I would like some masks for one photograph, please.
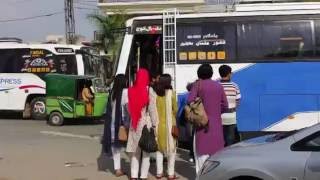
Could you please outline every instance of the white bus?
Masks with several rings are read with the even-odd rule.
[[[23,112],[23,118],[43,119],[45,116],[45,107],[44,98],[46,91],[46,86],[43,78],[45,74],[50,73],[70,74],[79,75],[91,75],[105,78],[104,68],[102,60],[98,54],[93,48],[85,46],[77,45],[51,44],[28,44],[13,42],[0,42],[0,111],[18,111]]]
[[[136,17],[126,22],[128,30],[125,34],[118,64],[117,74],[124,73],[132,80],[137,67],[143,67],[149,69],[151,73],[157,71],[161,73],[170,73],[173,78],[174,87],[177,91],[180,107],[180,111],[183,107],[181,105],[186,89],[187,83],[195,81],[197,77],[197,69],[201,63],[210,63],[214,69],[214,79],[219,79],[218,67],[225,63],[233,68],[233,80],[241,87],[242,99],[237,114],[238,129],[242,132],[285,131],[302,128],[319,122],[320,102],[320,3],[264,3],[262,4],[236,4],[229,11],[191,14],[179,14],[173,11],[166,12],[162,15]]]

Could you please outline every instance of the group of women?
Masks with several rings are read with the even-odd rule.
[[[175,173],[175,159],[176,155],[177,141],[172,131],[176,128],[176,122],[177,106],[176,95],[171,85],[171,76],[168,74],[161,75],[159,79],[151,85],[149,73],[146,69],[138,69],[135,81],[133,85],[127,89],[127,82],[125,76],[121,73],[114,78],[113,88],[108,101],[105,123],[104,133],[102,142],[104,151],[112,155],[114,163],[115,176],[119,177],[125,174],[121,167],[121,152],[123,148],[130,154],[131,160],[131,168],[130,179],[147,179],[150,165],[150,153],[144,151],[139,147],[139,143],[142,133],[143,127],[146,126],[155,130],[155,134],[158,150],[155,154],[156,158],[157,171],[156,178],[159,179],[166,177],[170,180],[178,178]],[[222,86],[215,81],[211,80],[213,72],[210,65],[201,65],[198,71],[198,76],[201,81],[201,88],[193,87],[187,101],[191,101],[199,96],[203,99],[203,103],[209,119],[209,127],[205,130],[197,130],[195,134],[195,150],[197,173],[208,156],[223,148],[224,144],[221,121],[221,113],[227,106],[227,101]],[[119,134],[121,125],[127,127],[128,131],[128,137],[126,142],[119,140]],[[163,164],[164,156],[167,157],[167,172],[165,177],[163,168]]]

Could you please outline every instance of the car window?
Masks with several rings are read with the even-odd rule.
[[[291,146],[291,150],[296,151],[320,151],[320,131],[317,132],[312,134],[295,143]]]
[[[319,136],[317,137],[316,137],[313,139],[307,142],[306,143],[307,146],[314,147],[320,147],[320,136]]]

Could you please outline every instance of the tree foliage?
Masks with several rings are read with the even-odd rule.
[[[117,41],[122,35],[123,37],[123,33],[119,33],[124,30],[125,26],[125,22],[128,18],[126,15],[120,12],[118,12],[111,15],[92,14],[88,17],[93,20],[97,26],[99,30],[99,40],[102,42],[100,46],[106,51],[113,47],[117,45]]]

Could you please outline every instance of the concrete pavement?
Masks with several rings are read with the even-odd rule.
[[[99,124],[90,124],[72,123],[68,125],[60,127],[53,127],[46,125],[45,121],[13,120],[0,120],[0,180],[91,180],[120,179],[128,179],[127,177],[117,178],[111,173],[112,169],[112,160],[108,159],[106,166],[109,168],[106,172],[97,170],[97,157],[99,156],[101,148],[99,138],[102,133],[103,125]],[[187,157],[187,153],[183,151],[179,151],[177,155],[176,170],[181,179],[194,179],[194,168],[186,161]],[[125,160],[123,161],[124,169],[128,173],[130,168],[128,156],[124,153]],[[155,171],[155,164],[151,164],[150,179],[154,179]]]

